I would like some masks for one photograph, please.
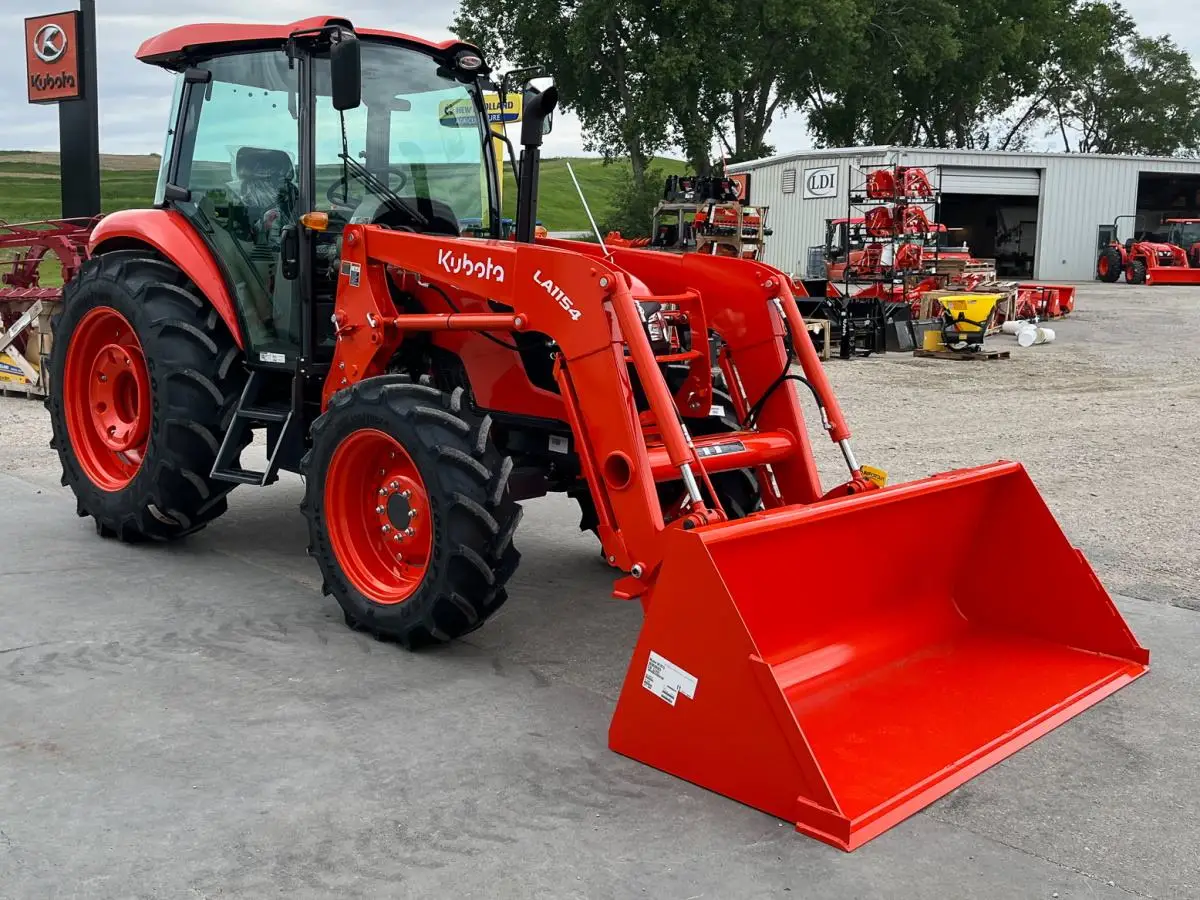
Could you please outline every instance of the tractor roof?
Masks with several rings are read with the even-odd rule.
[[[224,52],[243,46],[280,44],[297,32],[312,32],[333,24],[351,25],[346,18],[332,16],[316,16],[285,24],[246,24],[208,23],[185,25],[168,30],[146,40],[135,54],[140,61],[172,68],[180,66],[185,58],[199,51],[209,50]],[[456,40],[432,41],[402,33],[384,30],[355,28],[355,33],[362,38],[373,38],[420,46],[444,52],[458,46],[472,46]]]

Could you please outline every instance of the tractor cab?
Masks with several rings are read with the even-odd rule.
[[[221,265],[233,294],[250,364],[294,370],[298,360],[329,363],[335,342],[332,322],[344,226],[359,222],[433,235],[502,237],[498,183],[484,96],[496,89],[477,50],[459,42],[429,43],[404,35],[379,31],[353,32],[344,20],[318,19],[295,23],[290,34],[257,26],[220,26],[221,41],[205,41],[204,31],[218,26],[188,26],[147,41],[138,57],[178,72],[169,134],[155,201],[187,218]]]
[[[1180,248],[1186,253],[1189,266],[1193,268],[1200,268],[1200,219],[1194,218],[1165,219],[1165,224],[1170,225],[1166,242]]]

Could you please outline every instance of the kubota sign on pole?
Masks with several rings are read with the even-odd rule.
[[[82,81],[78,48],[79,14],[76,10],[28,18],[25,22],[25,38],[28,84],[28,99],[30,103],[45,103],[76,99],[82,95]]]
[[[95,46],[95,0],[80,0],[80,9],[26,18],[24,31],[27,66],[27,94],[29,103],[58,105],[59,115],[62,216],[66,218],[85,218],[100,214],[99,152]]]

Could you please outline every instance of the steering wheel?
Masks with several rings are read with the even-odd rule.
[[[326,197],[331,206],[352,209],[356,208],[364,198],[360,185],[360,192],[354,193],[349,191],[343,192],[347,182],[347,175],[342,175],[330,184],[326,192]],[[394,186],[389,183],[389,187],[398,194],[407,186],[409,179],[406,171],[407,167],[400,164],[390,164],[387,168],[389,182],[392,177],[399,178],[399,184]]]

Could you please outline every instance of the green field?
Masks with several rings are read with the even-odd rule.
[[[18,222],[57,217],[60,212],[58,165],[54,154],[38,154],[0,150],[0,220]],[[106,157],[102,173],[102,203],[104,212],[147,205],[151,202],[157,177],[157,159],[146,157]],[[548,229],[558,231],[588,231],[588,221],[566,167],[566,158],[543,160],[539,189],[539,218]],[[607,165],[595,158],[577,158],[570,161],[596,218],[602,221],[628,167],[623,161]],[[516,190],[511,171],[507,169],[504,190],[504,215],[515,216]],[[685,171],[684,162],[663,159],[654,163],[667,175]]]

